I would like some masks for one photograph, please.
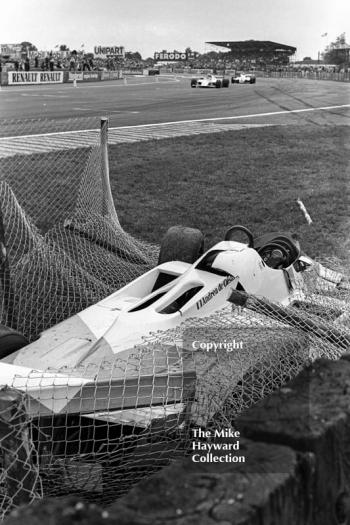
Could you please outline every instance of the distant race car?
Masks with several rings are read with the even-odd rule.
[[[229,80],[228,78],[218,77],[212,74],[208,74],[199,78],[195,78],[191,79],[191,87],[194,88],[219,88],[223,87],[228,88],[229,86]]]
[[[232,76],[231,81],[232,84],[236,83],[240,84],[249,83],[251,84],[256,83],[256,78],[254,74],[247,74],[241,73],[237,76]]]

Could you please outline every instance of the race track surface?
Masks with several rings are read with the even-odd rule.
[[[126,80],[79,84],[77,88],[70,84],[38,86],[3,87],[0,92],[0,119],[21,120],[44,118],[56,123],[59,131],[59,123],[66,119],[76,119],[72,129],[89,129],[89,117],[109,116],[110,120],[110,127],[136,126],[207,119],[222,124],[242,123],[263,125],[270,124],[313,123],[317,125],[338,124],[348,124],[350,113],[350,83],[308,80],[302,79],[278,79],[258,78],[256,84],[232,85],[227,89],[191,89],[190,78],[165,76],[161,77],[130,77]],[[8,133],[2,132],[2,136],[15,134],[9,122]],[[40,128],[32,131],[40,134]]]

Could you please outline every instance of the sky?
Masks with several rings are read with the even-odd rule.
[[[1,13],[0,44],[11,44],[29,41],[40,50],[50,50],[64,43],[71,49],[80,49],[83,43],[85,51],[93,51],[94,46],[124,46],[126,51],[139,51],[144,59],[158,51],[183,51],[187,47],[202,54],[213,49],[204,43],[209,41],[268,40],[297,47],[296,58],[300,60],[307,56],[317,59],[318,52],[345,31],[348,44],[350,40],[350,0],[345,0],[122,0],[0,0]]]

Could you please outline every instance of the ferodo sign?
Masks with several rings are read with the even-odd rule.
[[[181,52],[175,51],[171,52],[163,51],[161,52],[155,52],[154,55],[154,59],[156,60],[171,61],[178,61],[187,60],[195,58],[197,58],[199,54],[194,52]]]
[[[125,50],[123,46],[95,46],[94,48],[94,52],[95,56],[100,57],[106,58],[107,57],[124,57],[125,55]]]
[[[63,82],[63,71],[46,72],[28,71],[20,71],[16,72],[10,71],[8,74],[8,81],[9,85],[37,84],[54,84]]]

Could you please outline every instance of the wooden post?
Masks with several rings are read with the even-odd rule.
[[[5,499],[9,508],[1,507],[1,513],[5,514],[11,507],[29,503],[35,499],[42,497],[38,466],[34,464],[32,455],[34,451],[30,436],[29,427],[29,421],[27,416],[25,400],[25,394],[9,387],[5,386],[0,391],[0,454],[2,465],[2,483],[5,485],[7,494]]]
[[[258,313],[263,314],[273,319],[284,322],[298,329],[321,338],[322,339],[331,343],[342,350],[350,350],[350,335],[343,332],[334,326],[321,322],[316,322],[304,316],[300,316],[296,310],[291,311],[270,302],[264,298],[259,298],[244,292],[236,290],[232,290],[228,301],[247,308]]]
[[[5,228],[2,211],[0,202],[0,292],[3,297],[3,303],[5,311],[4,315],[6,320],[1,322],[5,322],[12,328],[17,329],[17,321],[16,310],[14,304],[14,298],[15,296],[11,284],[11,277],[7,246],[5,236]]]
[[[102,188],[103,192],[102,211],[103,215],[109,215],[119,223],[118,219],[114,204],[113,197],[111,191],[109,173],[108,146],[108,117],[101,117],[100,137],[101,159],[101,168]]]

